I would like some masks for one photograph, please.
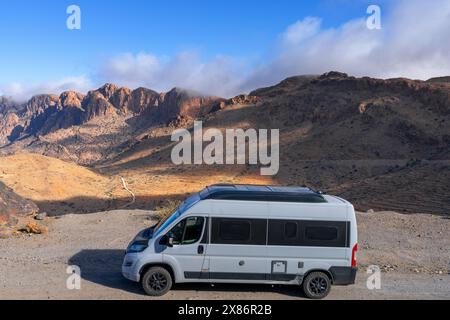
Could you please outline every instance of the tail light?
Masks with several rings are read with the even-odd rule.
[[[356,267],[357,264],[356,260],[357,244],[357,242],[353,247],[352,252],[351,265],[352,267]]]

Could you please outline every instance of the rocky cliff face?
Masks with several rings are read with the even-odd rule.
[[[13,101],[5,97],[1,96],[0,97],[0,116],[3,115],[4,115],[9,112],[13,112],[17,111],[17,104]]]
[[[0,225],[9,223],[13,224],[14,217],[31,215],[38,212],[39,208],[31,201],[25,199],[19,196],[1,182],[0,183]]]
[[[130,96],[130,100],[128,106],[129,111],[135,114],[141,114],[144,110],[152,108],[158,108],[162,100],[162,95],[152,90],[145,88],[140,87],[132,91]]]
[[[205,96],[196,92],[178,88],[174,88],[168,92],[159,95],[152,108],[148,108],[145,113],[145,119],[150,122],[167,124],[174,120],[181,118],[186,119],[195,119],[213,111],[214,105],[225,99],[217,98],[219,97]]]
[[[14,113],[8,113],[5,115],[1,115],[0,113],[0,145],[2,144],[6,144],[9,140],[9,139],[13,140],[14,138],[14,129],[19,127],[20,125],[20,120],[18,116]]]
[[[220,98],[206,96],[180,89],[174,89],[167,93],[158,93],[150,89],[140,88],[133,90],[118,87],[113,84],[106,84],[99,89],[90,91],[85,95],[73,91],[63,92],[60,96],[47,94],[38,95],[33,97],[22,106],[18,107],[5,98],[1,97],[0,104],[0,146],[12,141],[22,136],[31,135],[45,135],[49,133],[83,124],[97,118],[105,118],[117,116],[124,117],[140,117],[135,123],[142,125],[148,125],[160,123],[166,123],[180,116],[194,118],[210,110],[213,103]]]

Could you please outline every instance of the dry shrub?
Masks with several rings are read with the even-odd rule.
[[[169,200],[159,209],[157,211],[157,215],[159,219],[163,219],[165,218],[174,212],[182,202],[183,201],[175,200]]]
[[[48,228],[45,226],[36,222],[31,222],[27,224],[24,230],[24,231],[28,233],[39,234],[43,234],[48,232]]]

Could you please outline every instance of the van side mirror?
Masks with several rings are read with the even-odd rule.
[[[173,238],[168,236],[169,235],[165,235],[161,237],[160,242],[161,245],[164,245],[168,247],[173,247]]]

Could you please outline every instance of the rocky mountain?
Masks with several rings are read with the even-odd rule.
[[[259,176],[259,166],[222,166],[192,165],[176,166],[171,163],[170,155],[173,144],[170,140],[170,128],[154,128],[146,135],[141,136],[118,154],[101,165],[101,170],[106,173],[130,174],[137,181],[133,187],[145,193],[152,183],[143,176],[163,176],[167,182],[158,181],[158,185],[168,192],[175,193],[180,190],[196,190],[210,182],[242,182],[252,178],[255,182],[288,185],[306,185],[343,196],[352,201],[360,210],[375,209],[392,209],[403,212],[450,213],[450,203],[445,195],[450,194],[450,111],[450,85],[446,83],[434,83],[404,79],[389,79],[355,78],[342,73],[331,72],[320,76],[302,76],[289,78],[274,86],[253,91],[247,96],[237,97],[224,102],[218,110],[202,118],[204,130],[211,128],[231,128],[280,129],[280,169],[277,175],[269,178]],[[182,125],[191,129],[192,123],[187,122]]]
[[[352,201],[358,209],[389,209],[408,212],[450,213],[450,203],[447,196],[450,191],[450,84],[445,79],[422,81],[401,78],[384,80],[365,77],[357,78],[336,71],[317,76],[299,76],[286,79],[278,84],[226,100],[176,88],[166,93],[160,93],[144,88],[132,90],[108,84],[87,94],[65,93],[59,96],[36,96],[16,112],[10,112],[0,135],[11,138],[13,142],[0,149],[0,154],[11,154],[27,151],[85,165],[109,177],[127,177],[130,186],[139,196],[135,205],[144,208],[163,199],[181,198],[207,184],[220,182],[267,183],[290,185],[306,185],[340,195]],[[260,177],[258,165],[190,165],[176,166],[171,161],[172,142],[170,136],[175,127],[192,128],[193,119],[202,119],[204,128],[231,128],[280,129],[280,171],[274,177]]]
[[[206,96],[186,90],[176,88],[166,93],[158,93],[152,90],[144,88],[131,89],[118,87],[113,84],[106,84],[99,89],[90,91],[85,95],[72,91],[64,92],[60,95],[45,94],[34,96],[24,104],[19,106],[2,97],[0,101],[1,128],[0,135],[0,142],[3,144],[17,140],[22,137],[45,135],[60,130],[82,125],[96,118],[111,118],[115,116],[128,117],[141,116],[136,123],[147,124],[167,123],[179,117],[195,118],[208,111],[212,105],[218,102],[220,98]]]
[[[291,142],[291,147],[298,150],[297,155],[302,159],[336,159],[345,160],[368,159],[448,159],[450,149],[450,84],[442,83],[431,83],[406,79],[391,79],[387,80],[350,77],[342,73],[332,72],[318,77],[295,77],[287,79],[276,86],[257,90],[251,93],[263,100],[264,104],[258,111],[260,121],[272,127],[278,127],[284,130],[304,130],[304,135]]]

